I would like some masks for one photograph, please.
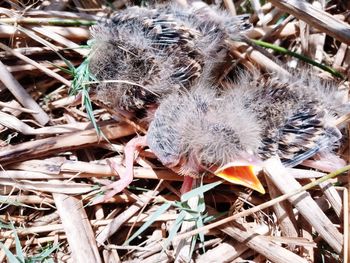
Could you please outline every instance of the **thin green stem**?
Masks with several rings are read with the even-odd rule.
[[[280,46],[274,45],[270,43],[260,40],[251,39],[249,40],[259,46],[272,49],[283,54],[289,55],[297,58],[310,64],[320,68],[323,70],[328,72],[337,77],[344,79],[344,76],[339,72],[333,68],[315,61],[310,58],[298,53],[289,50]]]

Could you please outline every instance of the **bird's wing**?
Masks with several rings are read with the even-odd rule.
[[[172,167],[176,166],[179,162],[183,154],[182,150],[181,137],[176,128],[172,125],[171,121],[164,118],[162,116],[156,115],[155,119],[151,123],[147,135],[147,143],[149,147],[155,154],[164,166]]]
[[[326,111],[320,108],[317,102],[311,102],[308,104],[301,108],[287,120],[283,126],[278,128],[278,133],[274,138],[264,139],[264,147],[269,149],[271,153],[271,144],[275,146],[275,151],[285,165],[290,167],[295,166],[314,155],[318,152],[332,146],[336,142],[341,138],[341,134],[337,128],[332,126],[328,125],[327,120]]]

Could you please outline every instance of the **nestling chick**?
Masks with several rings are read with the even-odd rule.
[[[234,113],[231,118],[235,118],[242,111],[250,111],[257,120],[256,124],[261,131],[260,135],[261,141],[260,146],[253,152],[262,159],[266,159],[277,154],[284,164],[290,167],[295,166],[319,152],[331,152],[342,136],[339,130],[335,125],[336,118],[350,111],[349,104],[342,101],[343,96],[332,83],[321,80],[305,72],[300,72],[294,77],[282,76],[278,77],[264,76],[256,73],[252,75],[242,75],[234,86],[223,95],[224,99],[222,105],[226,105],[221,110],[226,114]],[[243,134],[241,141],[246,139]],[[238,108],[237,104],[244,104]],[[336,169],[336,165],[329,170]]]
[[[177,90],[187,89],[194,85],[200,77],[211,79],[216,73],[217,66],[226,61],[228,53],[226,39],[239,39],[240,32],[246,30],[250,26],[246,21],[248,16],[240,16],[234,17],[224,13],[212,10],[208,7],[197,10],[186,10],[176,5],[167,5],[152,9],[133,6],[119,12],[110,19],[93,26],[91,30],[93,41],[93,51],[90,58],[90,72],[101,82],[97,87],[98,98],[108,106],[130,112],[145,108],[158,102],[162,98]]]
[[[147,136],[137,138],[129,142],[125,151],[127,172],[121,175],[123,183],[123,187],[119,181],[109,187],[115,189],[110,192],[115,194],[132,181],[134,151],[139,147],[149,146],[163,164],[185,176],[182,191],[188,191],[192,186],[191,177],[197,176],[204,171],[209,171],[222,178],[234,183],[243,185],[264,193],[264,189],[254,173],[254,167],[261,165],[262,161],[272,156],[279,156],[286,166],[294,166],[320,152],[332,152],[332,147],[341,139],[341,134],[334,122],[336,117],[350,111],[349,104],[343,104],[336,89],[331,85],[306,75],[300,79],[289,77],[278,77],[264,76],[257,74],[248,75],[242,74],[237,83],[232,85],[226,92],[219,96],[214,93],[214,89],[200,85],[188,92],[172,94],[162,101],[150,125]],[[329,163],[327,170],[337,169],[337,163]]]
[[[227,163],[234,162],[237,167],[232,170],[235,176],[227,175],[225,179],[254,189],[260,192],[264,192],[263,188],[251,169],[243,167],[251,164],[258,165],[261,161],[251,153],[260,145],[260,129],[255,124],[257,120],[249,111],[241,113],[234,118],[229,118],[221,109],[222,99],[215,94],[213,88],[200,85],[188,93],[171,95],[161,103],[149,128],[146,141],[148,146],[165,166],[174,170],[185,177],[181,192],[188,192],[192,186],[192,178],[197,177],[205,171],[213,172]],[[242,136],[246,136],[244,141],[239,141]]]

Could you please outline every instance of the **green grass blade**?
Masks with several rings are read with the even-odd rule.
[[[49,210],[51,208],[39,208],[37,207],[24,204],[17,201],[11,200],[6,196],[0,196],[0,204],[5,204],[9,205],[18,206],[29,208],[36,210],[43,211]],[[2,228],[1,223],[0,224],[0,228]]]
[[[210,215],[205,217],[203,221],[204,224],[208,223],[217,219],[223,216],[227,215],[227,212],[223,212],[219,213],[215,215]]]
[[[199,195],[198,203],[197,206],[197,210],[199,214],[197,220],[196,219],[196,224],[197,228],[203,227],[204,226],[203,219],[203,213],[205,212],[206,208],[204,196],[204,194],[203,193]],[[200,241],[203,245],[203,250],[205,253],[204,242],[204,235],[203,233],[199,233],[199,237]],[[203,184],[203,178],[202,176],[201,184]]]
[[[195,221],[198,216],[201,212],[201,211],[190,208],[187,202],[180,202],[174,201],[172,205],[182,211],[184,211],[188,213],[193,217],[186,220],[190,221]]]
[[[78,94],[78,92],[84,89],[88,89],[87,85],[85,83],[95,78],[90,74],[89,67],[89,58],[86,58],[77,68],[73,68],[72,74],[73,76],[72,84],[69,95],[74,95]]]
[[[123,245],[129,245],[130,242],[147,229],[150,225],[154,223],[156,219],[166,211],[169,209],[172,204],[173,203],[167,202],[166,202],[159,207],[156,212],[154,212],[151,216],[136,232],[126,241],[125,241]]]
[[[189,253],[189,258],[192,258],[195,248],[196,242],[197,241],[196,236],[193,236],[191,240],[190,248]]]
[[[4,251],[9,263],[25,263],[23,260],[22,262],[17,259],[15,255],[13,255],[11,251],[1,242],[0,241],[0,246]]]
[[[53,252],[59,248],[60,244],[54,244],[56,245],[48,246],[41,251],[41,253],[32,257],[30,257],[30,260],[33,262],[41,262],[45,260],[46,261],[53,260],[49,258]]]
[[[344,79],[344,76],[339,72],[333,68],[331,67],[317,62],[308,57],[298,53],[289,50],[280,46],[275,45],[261,40],[250,39],[250,41],[251,41],[257,45],[267,48],[273,49],[275,51],[295,57],[305,62],[315,66],[323,70],[328,72],[337,77]]]
[[[196,224],[197,228],[200,228],[204,226],[203,217],[201,216],[197,218]],[[204,240],[204,235],[202,232],[198,234],[199,238],[201,243],[204,244],[205,238]],[[204,250],[204,245],[203,248]]]
[[[73,71],[72,73],[72,68],[67,69],[64,67],[57,65],[54,63],[50,61],[47,61],[47,63],[63,72],[64,73],[72,75],[74,75]]]
[[[0,221],[0,230],[5,229],[12,230],[13,229],[11,225],[9,224],[3,223],[5,222]]]
[[[16,231],[15,227],[11,221],[10,224],[15,241],[16,257],[20,262],[25,262],[25,257],[22,250],[23,250],[18,236]]]
[[[97,124],[93,111],[92,105],[88,90],[84,89],[82,91],[82,96],[83,104],[86,108],[86,111],[88,115],[88,117],[93,125],[96,131],[99,136],[101,135],[101,131],[98,125]]]
[[[204,194],[202,193],[198,195],[200,196],[199,197],[197,206],[197,210],[199,213],[203,213],[205,211],[206,207],[205,203]],[[201,186],[203,186],[203,176],[201,179]]]
[[[16,253],[17,258],[22,262],[25,262],[25,257],[23,253],[21,244],[19,238],[15,229],[13,229],[13,234],[15,239]]]
[[[52,17],[54,18],[38,17],[20,17],[17,19],[10,18],[6,19],[2,19],[3,23],[6,24],[17,24],[22,23],[20,24],[35,25],[44,25],[63,26],[91,26],[96,24],[97,22],[94,20],[82,19],[62,18]]]
[[[103,134],[101,130],[96,121],[93,111],[92,103],[89,94],[89,88],[87,84],[92,80],[96,80],[94,76],[90,73],[89,68],[89,58],[86,58],[77,69],[74,68],[72,84],[69,93],[70,96],[76,95],[80,93],[82,97],[82,105],[84,105],[89,119],[93,125],[94,129],[95,129],[98,136],[102,136],[107,142],[109,142],[108,138]]]
[[[183,195],[182,194],[181,200],[182,202],[187,201],[191,198],[196,196],[201,195],[205,192],[206,192],[221,184],[222,182],[223,181],[218,181],[213,183],[204,185],[194,189],[188,192]]]
[[[169,233],[169,235],[167,239],[163,248],[163,250],[167,248],[173,240],[176,235],[182,224],[185,219],[186,215],[186,212],[182,210],[176,219]]]

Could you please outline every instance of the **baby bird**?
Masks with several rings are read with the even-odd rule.
[[[147,145],[165,166],[172,169],[181,175],[185,176],[181,192],[184,193],[192,189],[192,179],[207,171],[213,173],[230,162],[230,168],[223,170],[217,175],[233,183],[240,184],[264,193],[264,189],[254,173],[252,165],[257,165],[261,163],[260,159],[253,155],[253,151],[259,144],[259,136],[260,130],[255,124],[256,120],[253,115],[248,112],[242,112],[234,118],[228,118],[233,113],[223,112],[222,98],[218,97],[213,88],[200,85],[187,93],[171,95],[161,103],[149,128],[146,141]],[[243,142],[239,139],[246,135]]]
[[[109,193],[108,197],[122,190],[132,181],[134,151],[147,145],[164,165],[185,176],[182,192],[190,190],[192,186],[192,178],[197,176],[206,171],[231,182],[249,187],[258,191],[264,193],[263,187],[255,175],[254,168],[261,165],[264,160],[272,156],[279,156],[284,165],[291,167],[299,164],[318,153],[325,152],[331,153],[332,149],[341,138],[341,133],[335,125],[336,117],[350,111],[349,104],[342,102],[339,92],[331,85],[306,75],[298,79],[291,77],[273,77],[256,74],[242,74],[236,83],[231,85],[223,94],[217,95],[212,87],[206,87],[200,84],[191,90],[183,93],[173,93],[163,100],[156,112],[146,136],[133,139],[127,144],[125,152],[127,172],[120,175],[122,179],[108,187],[114,189]],[[336,169],[339,163],[327,163],[328,170]]]
[[[243,113],[252,115],[256,120],[256,124],[260,131],[258,137],[260,141],[258,146],[253,150],[254,154],[262,160],[278,155],[285,166],[292,167],[302,163],[317,153],[331,156],[333,150],[343,135],[336,126],[336,118],[350,111],[349,102],[343,103],[343,95],[332,83],[323,81],[307,72],[297,72],[294,77],[286,76],[279,76],[275,77],[260,75],[256,73],[250,75],[244,74],[239,78],[236,84],[223,95],[222,114],[227,115],[233,113],[232,119]],[[323,170],[335,170],[339,163],[333,163]],[[240,141],[247,139],[244,135],[240,137]],[[337,161],[343,161],[339,157]],[[248,132],[247,136],[252,136]]]
[[[89,65],[90,71],[100,83],[96,87],[97,98],[112,108],[133,112],[144,109],[159,103],[160,99],[177,90],[189,89],[196,83],[199,77],[212,79],[219,66],[227,60],[228,52],[226,40],[239,38],[240,33],[250,27],[247,16],[232,16],[224,12],[216,11],[207,6],[196,10],[188,9],[172,4],[162,6],[152,9],[134,6],[121,11],[111,18],[92,27],[91,32],[93,42]]]

